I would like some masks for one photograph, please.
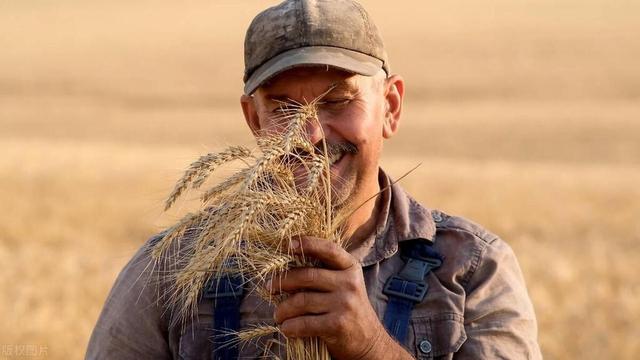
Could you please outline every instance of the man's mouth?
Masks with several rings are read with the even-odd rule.
[[[356,154],[358,151],[357,147],[354,144],[346,142],[347,143],[328,144],[328,160],[331,166],[333,166],[340,162],[345,156],[347,154]]]
[[[357,152],[357,148],[354,144],[347,143],[343,144],[328,144],[326,157],[331,167],[341,161],[347,153],[356,154]],[[311,155],[306,151],[299,148],[297,148],[292,151],[293,156],[287,156],[288,160],[292,160],[297,157],[304,159],[310,159]],[[318,154],[324,154],[323,147],[319,145],[314,145],[315,148]]]
[[[289,155],[283,158],[285,162],[297,168],[299,165],[302,170],[301,163],[304,161],[311,161],[312,159],[311,155],[307,153],[297,153],[295,156]],[[333,169],[339,164],[346,154],[345,152],[331,152],[326,158],[330,168]]]
[[[343,174],[345,170],[344,159],[350,154],[357,154],[357,147],[350,143],[343,143],[341,144],[327,144],[325,158],[328,163],[333,178],[336,175],[339,179]],[[294,168],[295,179],[304,179],[310,169],[307,165],[301,165],[305,162],[312,162],[314,155],[301,148],[295,148],[288,154],[283,157],[283,161]],[[324,153],[324,146],[317,145],[314,146],[316,155],[322,155]]]

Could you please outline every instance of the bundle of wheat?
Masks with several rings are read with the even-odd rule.
[[[201,197],[202,206],[199,212],[190,214],[166,231],[162,239],[153,246],[151,256],[162,270],[161,275],[167,286],[167,293],[162,296],[177,313],[175,318],[184,320],[193,315],[204,287],[210,278],[218,278],[230,273],[241,276],[245,283],[268,301],[277,303],[282,297],[272,297],[264,289],[265,281],[294,267],[311,265],[308,260],[297,258],[288,253],[290,240],[299,234],[325,238],[342,244],[340,233],[342,224],[331,204],[331,180],[326,141],[319,148],[310,142],[305,132],[308,122],[318,122],[317,107],[320,97],[311,102],[304,104],[293,102],[282,103],[279,113],[272,123],[278,124],[280,130],[267,132],[258,137],[258,148],[255,152],[244,147],[234,146],[219,153],[204,155],[192,164],[178,182],[166,202],[167,210],[188,190],[201,188],[215,170],[229,162],[241,160],[246,166],[220,182],[203,191]],[[320,339],[286,339],[288,359],[330,359],[327,349]],[[278,327],[258,325],[237,333],[236,341],[246,341],[278,332]]]

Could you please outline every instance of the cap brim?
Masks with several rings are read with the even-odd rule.
[[[383,61],[371,56],[358,52],[342,48],[323,46],[310,46],[289,50],[274,57],[256,69],[246,82],[244,88],[245,94],[251,94],[266,81],[287,70],[300,66],[326,65],[354,73],[367,76],[374,76],[379,70],[383,69]]]

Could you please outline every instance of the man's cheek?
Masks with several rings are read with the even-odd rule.
[[[357,146],[359,151],[365,151],[376,144],[381,136],[381,127],[376,124],[372,122],[367,123],[361,123],[359,127],[353,129],[352,134],[353,138],[352,142]]]

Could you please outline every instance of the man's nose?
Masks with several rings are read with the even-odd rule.
[[[326,130],[321,120],[319,119],[310,119],[306,125],[306,133],[311,143],[315,144],[322,140],[326,135]]]

